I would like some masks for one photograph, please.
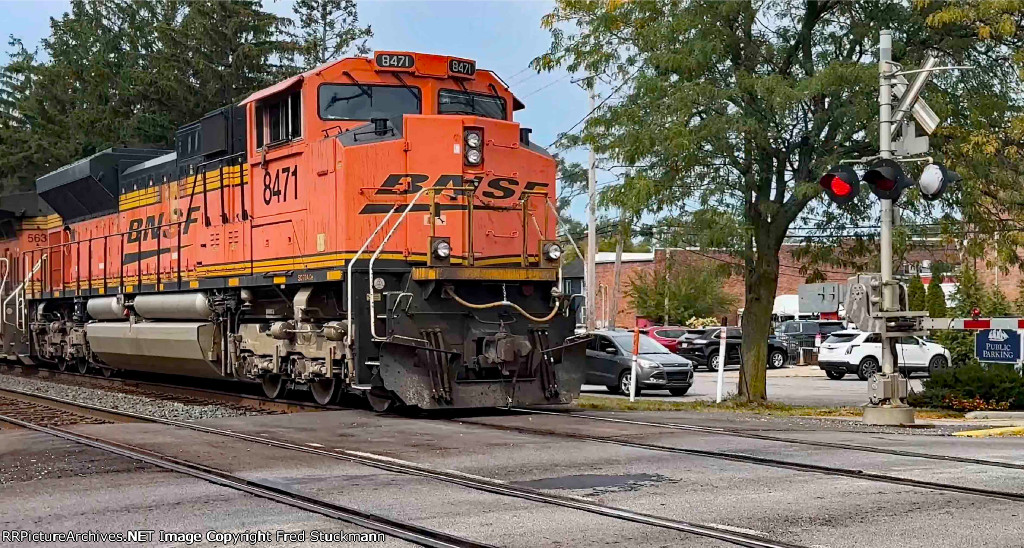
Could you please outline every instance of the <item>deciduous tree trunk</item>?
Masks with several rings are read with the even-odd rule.
[[[626,229],[625,221],[620,224],[619,237],[616,245],[614,269],[613,284],[610,294],[608,329],[613,329],[617,327],[618,300],[620,297],[619,289],[621,281],[621,262],[623,250],[623,240],[625,239]]]
[[[742,319],[742,365],[739,377],[738,396],[748,402],[759,402],[767,400],[766,380],[767,353],[767,341],[771,328],[771,317],[778,284],[779,268],[778,249],[758,249],[750,262],[745,280],[745,301]]]

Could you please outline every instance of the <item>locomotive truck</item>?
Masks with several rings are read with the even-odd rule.
[[[4,251],[2,339],[9,359],[108,373],[124,370],[259,381],[268,397],[278,398],[290,387],[306,387],[324,405],[342,391],[364,393],[378,411],[395,404],[432,408],[569,403],[580,391],[585,342],[572,334],[582,297],[562,293],[555,195],[556,162],[512,117],[523,105],[497,75],[464,58],[408,52],[377,52],[371,57],[347,58],[298,74],[176,130],[173,150],[110,148],[38,178],[35,194],[0,199],[0,238]]]

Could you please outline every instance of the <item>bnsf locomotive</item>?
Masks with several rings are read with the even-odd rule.
[[[38,178],[34,195],[0,198],[0,247],[3,251],[3,340],[8,358],[105,372],[128,370],[259,381],[269,397],[280,397],[289,386],[305,386],[323,404],[342,391],[364,393],[378,410],[395,403],[430,408],[567,403],[580,392],[585,343],[572,336],[580,297],[563,294],[555,207],[555,162],[512,117],[523,106],[497,76],[466,59],[404,52],[378,52],[371,58],[347,58],[287,79],[177,130],[174,150],[111,148]]]

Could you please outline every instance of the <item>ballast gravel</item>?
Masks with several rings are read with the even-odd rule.
[[[197,404],[185,403],[163,399],[100,389],[76,386],[9,375],[0,375],[0,388],[6,388],[22,390],[112,409],[172,420],[191,421],[215,418],[245,416],[266,414],[258,410],[213,404]]]

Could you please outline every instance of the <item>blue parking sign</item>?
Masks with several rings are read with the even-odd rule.
[[[977,332],[975,349],[977,359],[982,362],[993,363],[1004,363],[1015,364],[1021,361],[1022,348],[1020,331],[1007,329],[990,329]]]

